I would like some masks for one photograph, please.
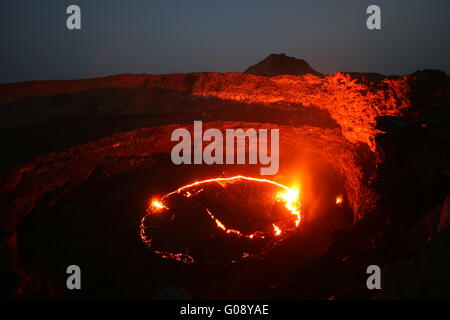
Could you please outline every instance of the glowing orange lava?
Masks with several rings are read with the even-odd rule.
[[[255,178],[240,175],[232,177],[208,179],[191,183],[183,186],[173,191],[168,193],[159,199],[153,198],[149,203],[147,210],[147,215],[142,219],[141,226],[141,237],[144,243],[150,245],[151,240],[146,236],[145,231],[144,220],[150,215],[160,213],[169,209],[166,199],[172,195],[178,194],[186,198],[191,198],[204,190],[203,188],[199,189],[192,188],[211,183],[217,183],[223,187],[226,187],[228,183],[232,183],[236,181],[241,180],[266,183],[274,185],[282,189],[281,191],[274,193],[273,198],[274,201],[283,203],[285,208],[294,216],[293,222],[296,228],[285,228],[280,225],[272,224],[273,228],[273,237],[278,237],[287,232],[292,231],[299,226],[301,219],[301,214],[300,193],[298,189],[294,188],[290,188],[277,182],[267,179]],[[266,232],[258,231],[248,234],[246,234],[238,230],[229,228],[212,213],[206,206],[204,209],[219,230],[236,237],[244,237],[248,239],[263,239],[268,235]],[[178,254],[153,250],[157,253],[166,258],[170,258],[185,262],[194,258],[187,255],[182,257]]]
[[[185,190],[190,188],[196,186],[213,182],[216,182],[223,186],[228,182],[236,180],[244,180],[267,183],[275,185],[285,190],[276,194],[277,200],[285,203],[285,207],[294,215],[296,216],[295,224],[297,228],[301,220],[301,214],[299,196],[299,189],[290,188],[274,181],[266,179],[248,177],[239,175],[237,176],[226,178],[218,178],[208,179],[200,181],[196,181],[190,184],[181,187],[174,191],[167,194],[160,199],[162,200],[154,200],[151,202],[150,211],[154,210],[158,212],[163,209],[169,209],[163,204],[163,200],[172,195],[177,193],[179,194],[185,191],[184,196],[189,197],[193,196],[191,192]],[[218,227],[228,233],[241,234],[239,231],[226,228],[223,223],[216,219],[208,209],[206,209],[211,218],[214,219]],[[275,229],[275,235],[279,235],[281,231],[277,226]],[[244,236],[252,239],[258,234],[253,234]]]
[[[282,232],[280,228],[274,224],[273,225],[275,233],[275,236],[277,236],[281,235]]]
[[[161,211],[161,210],[166,208],[167,209],[167,207],[165,207],[163,203],[157,200],[152,200],[150,204],[150,207],[155,211]]]
[[[340,195],[336,197],[335,203],[339,205],[341,205],[343,203],[343,199],[342,195]]]
[[[286,191],[277,194],[278,199],[280,199],[285,202],[286,207],[291,213],[297,217],[295,223],[297,228],[299,226],[301,219],[300,207],[299,202],[299,190],[297,189],[292,189],[285,187]]]

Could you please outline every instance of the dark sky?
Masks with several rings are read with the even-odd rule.
[[[376,72],[387,74],[404,74],[427,68],[441,69],[450,75],[450,0],[444,0],[369,0],[312,0],[308,1],[268,0],[91,0],[0,0],[0,28],[1,40],[0,63],[0,82],[13,82],[31,80],[87,78],[123,73],[166,73],[211,71],[224,72],[238,72],[259,61],[271,53],[283,53],[307,60],[313,68],[324,73],[343,71]],[[371,4],[378,4],[382,10],[382,31],[369,31],[366,27],[366,7]],[[71,4],[80,5],[82,12],[82,31],[69,31],[66,27],[66,7]]]

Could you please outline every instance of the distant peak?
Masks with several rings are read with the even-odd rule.
[[[269,56],[255,65],[252,66],[245,70],[244,73],[251,74],[266,76],[289,75],[299,75],[312,74],[318,76],[322,76],[322,74],[313,69],[305,60],[299,59],[292,57],[287,56],[285,53],[275,54],[269,54]]]
[[[268,58],[271,57],[286,57],[290,58],[284,53],[277,54],[273,53],[272,55],[271,53],[268,57]]]

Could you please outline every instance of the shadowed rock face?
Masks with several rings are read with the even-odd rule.
[[[385,78],[376,82],[363,79],[354,79],[348,74],[338,73],[321,78],[315,75],[266,77],[237,73],[199,73],[195,74],[151,75],[122,75],[98,79],[33,82],[0,85],[0,128],[9,128],[49,123],[58,121],[83,119],[88,120],[131,116],[146,117],[194,113],[201,117],[215,116],[215,120],[240,120],[239,116],[253,113],[252,106],[260,105],[266,111],[267,117],[265,121],[271,121],[270,113],[283,113],[287,107],[293,111],[305,112],[299,122],[300,126],[305,119],[317,119],[316,109],[327,111],[332,119],[341,127],[342,133],[349,141],[366,143],[374,151],[375,117],[383,115],[396,115],[411,105],[409,94],[411,77],[407,76],[396,79]],[[238,104],[240,112],[234,113],[234,118],[230,119],[227,111],[230,104]]]
[[[317,76],[322,76],[322,74],[316,71],[304,60],[286,56],[283,52],[282,54],[272,54],[257,64],[250,67],[244,71],[244,73],[265,76],[293,75],[302,75],[311,74]]]

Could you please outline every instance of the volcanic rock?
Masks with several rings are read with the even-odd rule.
[[[281,262],[280,267],[289,284],[281,289],[281,296],[304,298],[344,298],[373,297],[373,293],[362,290],[366,275],[361,270],[372,262],[386,268],[402,260],[415,262],[397,270],[412,272],[411,279],[417,278],[418,265],[431,270],[448,250],[448,207],[442,203],[449,192],[449,130],[450,80],[443,72],[425,71],[400,77],[387,77],[371,74],[339,73],[323,76],[303,61],[281,55],[273,55],[244,73],[204,73],[161,75],[122,75],[103,78],[66,81],[40,81],[0,85],[0,142],[9,166],[0,176],[0,260],[4,262],[0,274],[4,292],[20,298],[59,296],[49,278],[64,269],[51,260],[72,252],[58,243],[70,244],[75,251],[84,245],[93,259],[99,256],[113,269],[134,268],[125,275],[129,281],[162,289],[171,283],[159,283],[160,274],[149,276],[149,269],[160,262],[150,259],[140,246],[129,244],[136,240],[136,226],[148,197],[148,184],[164,188],[173,186],[168,179],[178,179],[173,167],[158,167],[170,153],[170,134],[181,126],[192,129],[192,121],[202,119],[206,128],[280,128],[280,153],[287,159],[300,160],[292,154],[301,154],[325,163],[341,178],[346,200],[356,223],[351,229],[336,231],[325,253],[307,261],[299,260],[296,274],[288,274]],[[310,231],[295,238],[285,250],[290,261],[293,255],[309,250],[317,237]],[[253,282],[259,285],[267,270],[256,263],[248,266],[248,276],[261,270],[261,278]],[[65,234],[83,229],[80,247]],[[178,267],[169,264],[161,266],[175,277],[180,273]],[[420,253],[419,249],[428,239],[439,242]],[[129,196],[119,209],[113,206],[125,194]],[[430,288],[435,279],[423,279],[422,287]],[[317,245],[314,254],[322,253],[323,245]],[[230,276],[221,278],[226,282],[236,280]],[[433,293],[424,291],[423,297],[433,297]],[[186,286],[195,298],[199,293]],[[104,266],[98,267],[97,274],[103,274]],[[302,251],[297,245],[304,236]],[[234,299],[240,290],[231,290]],[[447,286],[438,295],[447,294]],[[127,297],[127,291],[115,290]],[[422,264],[425,256],[430,265]],[[141,186],[137,181],[145,175]],[[199,270],[201,277],[208,270]],[[54,268],[53,273],[42,266]],[[147,276],[134,279],[135,274]],[[385,296],[405,296],[390,293]],[[53,138],[56,143],[46,146]],[[190,270],[186,279],[192,279]]]
[[[324,75],[316,71],[304,60],[288,56],[283,53],[281,54],[272,54],[257,64],[250,67],[244,71],[244,73],[265,76],[293,75],[302,75],[311,74],[317,76],[322,76]]]
[[[146,188],[136,188],[137,178],[132,179],[133,190],[131,194],[141,195],[142,199],[133,203],[127,203],[126,210],[108,209],[115,212],[124,212],[126,217],[125,221],[116,221],[113,214],[102,215],[102,211],[94,215],[78,216],[66,215],[68,209],[60,209],[64,216],[50,214],[66,201],[70,203],[86,188],[94,188],[98,185],[107,185],[114,179],[129,175],[141,168],[148,174],[149,168],[163,154],[169,155],[173,143],[169,143],[171,134],[180,125],[167,125],[165,126],[146,128],[118,134],[60,151],[41,156],[30,162],[11,170],[0,178],[0,212],[0,242],[2,246],[0,258],[8,263],[3,266],[3,273],[12,283],[7,287],[16,295],[23,297],[40,290],[39,276],[29,277],[31,271],[24,267],[18,255],[19,251],[25,250],[26,242],[18,234],[26,225],[48,221],[52,233],[65,230],[64,224],[70,226],[78,222],[85,226],[88,220],[93,231],[83,231],[83,237],[93,233],[92,243],[100,242],[95,223],[90,219],[99,219],[100,226],[103,235],[115,232],[109,230],[118,226],[127,225],[130,233],[137,232],[134,219],[139,221],[139,215],[130,217],[130,206],[139,207],[141,201],[145,202]],[[338,129],[323,129],[306,126],[300,128],[268,124],[229,122],[209,122],[204,124],[205,128],[268,128],[275,127],[280,129],[280,152],[290,156],[300,151],[316,160],[322,159],[332,165],[340,175],[345,176],[348,200],[353,205],[356,217],[375,201],[372,191],[364,186],[362,179],[365,175],[364,152],[370,154],[368,149],[361,149],[361,145],[348,142],[340,133]],[[115,259],[118,250],[110,243],[114,238],[119,242],[124,241],[115,234],[103,247],[112,251],[110,258],[108,251],[102,251],[108,258]],[[164,170],[158,169],[161,173],[161,177],[150,176],[154,183],[164,184]],[[104,198],[94,198],[89,201],[90,206],[100,204],[108,205],[109,201],[100,201]],[[43,240],[40,246],[51,252],[47,247],[59,242],[50,237],[48,244]],[[29,288],[24,292],[19,291],[25,286]],[[126,258],[133,258],[127,250]],[[45,257],[35,258],[46,262]],[[192,131],[192,125],[185,127]],[[85,240],[91,248],[90,241]],[[34,241],[33,247],[39,245]],[[70,241],[65,238],[60,241]]]
[[[343,134],[350,142],[364,142],[374,151],[375,117],[383,115],[397,115],[412,104],[409,96],[411,77],[407,76],[397,79],[386,78],[379,82],[351,78],[348,74],[338,73],[324,77],[308,74],[301,76],[286,75],[274,77],[267,77],[238,73],[198,73],[194,74],[151,75],[124,75],[95,79],[60,81],[31,82],[12,84],[0,84],[0,128],[7,129],[66,121],[104,121],[118,117],[127,118],[125,123],[129,123],[130,118],[139,119],[141,127],[153,123],[145,120],[166,117],[166,123],[180,122],[185,119],[192,121],[191,117],[206,120],[256,121],[269,122],[326,127],[340,126]]]

